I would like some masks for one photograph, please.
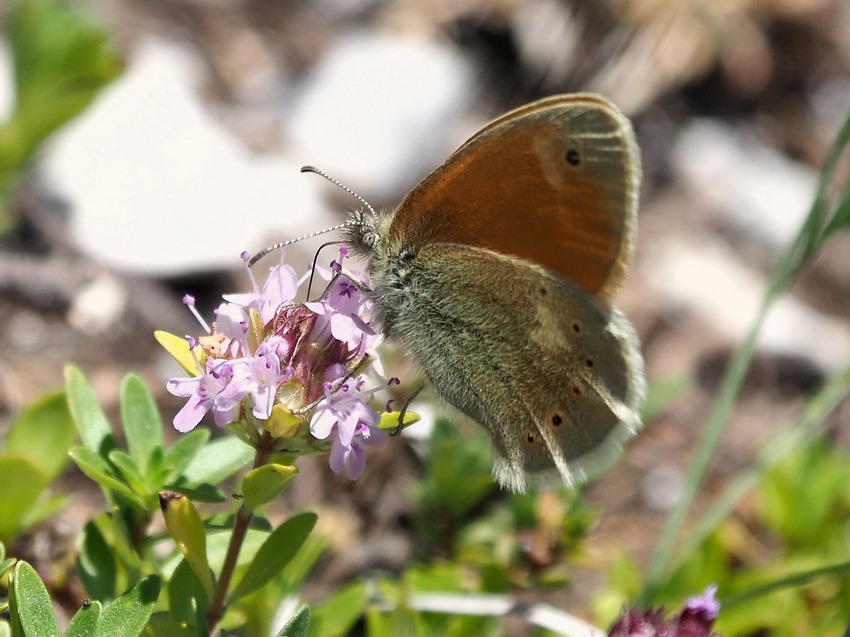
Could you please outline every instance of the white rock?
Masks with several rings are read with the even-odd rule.
[[[311,163],[369,197],[393,201],[445,158],[472,130],[460,132],[453,125],[467,109],[474,95],[469,88],[475,84],[470,66],[453,50],[432,41],[390,35],[356,34],[344,37],[329,49],[324,58],[299,89],[286,131],[295,144],[303,163]]]
[[[660,297],[669,305],[688,309],[718,333],[727,335],[737,343],[745,336],[755,317],[768,282],[758,273],[744,265],[733,252],[719,242],[706,238],[697,244],[672,239],[657,246],[652,256],[642,262],[641,269]],[[768,315],[760,335],[759,345],[762,349],[805,357],[830,374],[842,369],[850,357],[850,325],[824,316],[799,299],[786,295],[777,301]]]
[[[244,249],[255,251],[267,244],[328,226],[335,220],[326,210],[322,182],[299,173],[300,163],[280,157],[255,156],[226,132],[205,110],[194,89],[201,77],[198,64],[185,51],[163,41],[148,40],[132,54],[127,72],[103,93],[94,105],[58,135],[42,163],[49,186],[71,204],[72,232],[81,249],[117,269],[160,275],[234,267]]]
[[[73,301],[68,312],[68,321],[71,326],[84,333],[92,335],[100,334],[114,328],[126,310],[129,300],[128,291],[124,283],[111,274],[103,273],[82,288]]]
[[[809,210],[816,189],[817,175],[812,169],[785,157],[750,134],[746,134],[720,122],[709,120],[696,120],[685,128],[678,137],[673,148],[672,165],[686,184],[709,202],[730,225],[778,249],[792,241]]]

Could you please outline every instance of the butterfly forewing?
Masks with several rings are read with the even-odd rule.
[[[585,291],[606,301],[619,287],[627,267],[634,238],[639,161],[633,134],[627,120],[612,105],[597,96],[573,95],[544,100],[507,114],[484,128],[407,196],[394,215],[389,239],[398,239],[414,250],[430,243],[451,243],[482,247],[531,261],[570,280]]]

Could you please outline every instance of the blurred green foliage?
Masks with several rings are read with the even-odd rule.
[[[808,635],[839,637],[844,634],[850,614],[850,486],[850,453],[822,437],[796,449],[768,473],[749,501],[748,513],[730,516],[687,558],[658,591],[657,602],[673,606],[681,602],[687,591],[699,590],[709,582],[718,584],[724,602],[717,625],[718,632],[728,635],[770,635],[774,637],[795,637]],[[643,585],[644,575],[634,561],[623,554],[608,575],[608,587],[597,599],[596,608],[602,622],[611,620],[623,605],[635,597]]]
[[[67,495],[60,493],[51,494],[50,488],[63,471],[68,461],[68,451],[76,439],[76,432],[68,409],[64,391],[48,395],[26,408],[11,424],[0,452],[0,517],[0,542],[7,542],[54,514],[67,502]]]
[[[121,73],[122,63],[120,56],[110,42],[109,34],[64,0],[14,0],[6,15],[5,36],[13,59],[15,98],[14,107],[10,119],[0,124],[0,232],[10,226],[10,220],[5,203],[16,178],[34,156],[47,137],[86,108],[104,87]]]

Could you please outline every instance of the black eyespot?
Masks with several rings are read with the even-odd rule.
[[[587,359],[586,361],[586,365],[588,368],[592,368],[594,365],[594,361],[591,359]]]
[[[562,418],[559,414],[555,414],[552,418],[551,420],[552,424],[556,426],[562,424]]]
[[[573,386],[572,390],[574,394],[579,395],[583,394],[581,388],[577,386]]]
[[[528,434],[527,437],[527,441],[530,443],[534,443],[535,439],[534,435],[532,434]]]
[[[574,167],[580,165],[581,161],[581,157],[579,152],[574,149],[569,149],[565,156],[567,163]]]
[[[581,327],[579,323],[575,322],[572,325],[572,327],[575,333],[580,333],[581,331]]]
[[[541,295],[544,296],[548,294],[548,292],[546,288],[545,287],[541,287],[540,290],[539,289]]]

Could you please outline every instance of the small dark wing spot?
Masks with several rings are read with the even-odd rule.
[[[582,389],[578,386],[573,386],[572,389],[573,393],[580,396],[582,393]]]
[[[545,287],[541,287],[540,290],[539,289],[541,295],[544,296],[548,294],[548,292],[546,288]]]
[[[586,361],[586,365],[588,368],[592,368],[594,365],[594,361],[591,359],[587,359]]]
[[[530,443],[534,443],[535,439],[535,436],[532,434],[528,434],[527,437],[527,441]]]
[[[581,161],[581,157],[579,152],[575,149],[569,149],[566,153],[565,157],[568,164],[574,167],[580,165]]]
[[[556,415],[553,415],[551,420],[552,424],[556,426],[560,425],[563,421],[561,416],[558,414],[554,414]]]
[[[579,323],[577,322],[573,322],[572,327],[573,331],[576,333],[580,333],[581,331],[581,327]]]

